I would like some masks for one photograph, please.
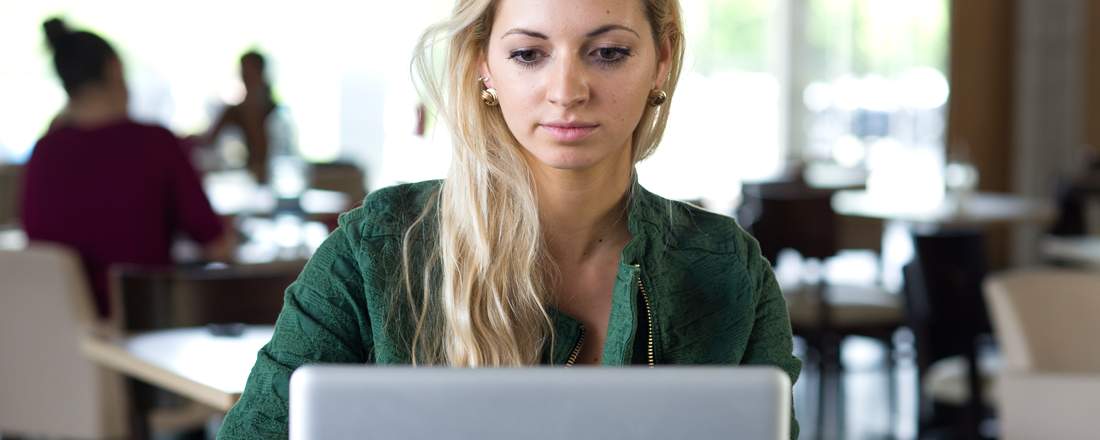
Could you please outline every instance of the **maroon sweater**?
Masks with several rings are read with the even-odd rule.
[[[63,127],[52,131],[39,140],[25,168],[21,210],[22,222],[29,239],[62,243],[78,251],[86,267],[99,315],[110,316],[107,273],[110,265],[120,263],[151,265],[171,265],[171,243],[175,234],[181,230],[200,243],[210,242],[221,235],[223,226],[207,200],[197,175],[176,137],[166,129],[125,120],[90,129]]]

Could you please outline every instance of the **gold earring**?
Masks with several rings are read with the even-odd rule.
[[[497,106],[499,103],[497,92],[494,88],[487,88],[482,91],[481,96],[481,100],[486,106],[493,107]]]
[[[649,105],[655,107],[663,105],[667,101],[668,97],[667,93],[663,90],[657,89],[653,89],[650,93],[648,99]]]

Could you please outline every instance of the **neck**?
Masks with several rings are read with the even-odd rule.
[[[559,264],[583,263],[602,249],[610,248],[617,251],[631,238],[626,223],[626,197],[631,185],[633,168],[628,147],[622,157],[611,161],[605,166],[597,166],[584,170],[559,170],[535,167],[534,175],[539,201],[540,217],[550,253]]]
[[[113,96],[109,92],[97,90],[88,90],[70,99],[65,112],[68,120],[75,126],[83,128],[92,128],[110,123],[128,117],[128,110],[126,102]]]
[[[246,90],[244,102],[252,105],[263,106],[269,105],[271,101],[271,95],[267,86],[256,87]]]

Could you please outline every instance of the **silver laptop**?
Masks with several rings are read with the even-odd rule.
[[[346,366],[305,366],[294,372],[290,382],[290,440],[341,439],[470,439],[486,440],[601,439],[789,439],[791,385],[788,377],[778,368],[752,367],[575,368],[469,369]]]

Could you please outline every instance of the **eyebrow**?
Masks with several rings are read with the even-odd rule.
[[[626,31],[632,33],[639,38],[641,37],[637,32],[630,28],[622,25],[611,24],[601,26],[586,34],[586,38],[592,38],[611,31],[618,30]],[[513,28],[503,34],[501,38],[511,35],[525,35],[536,38],[547,40],[550,38],[542,33],[531,30],[520,28]]]

